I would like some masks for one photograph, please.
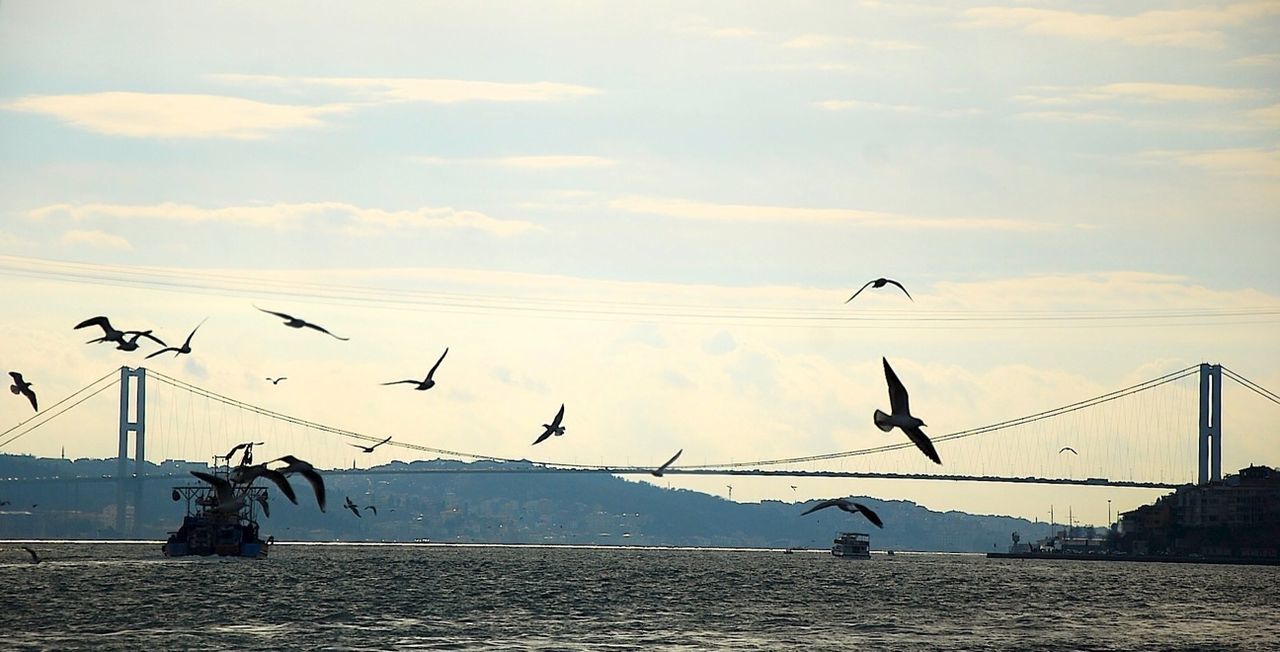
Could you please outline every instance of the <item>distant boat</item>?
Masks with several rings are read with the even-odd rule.
[[[856,559],[870,559],[869,535],[865,533],[845,532],[834,540],[831,552],[834,557]]]

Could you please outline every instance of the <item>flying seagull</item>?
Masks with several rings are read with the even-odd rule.
[[[860,513],[866,517],[870,522],[880,528],[883,528],[883,522],[876,513],[864,505],[843,499],[833,499],[823,501],[812,507],[801,514],[803,516],[819,510],[831,507],[837,507],[844,511],[855,514]]]
[[[187,337],[181,347],[165,347],[146,356],[149,359],[158,355],[171,351],[175,352],[175,358],[183,354],[189,354],[193,351],[190,346],[191,340],[194,335],[207,319],[202,320],[192,332]]]
[[[357,505],[347,495],[346,501],[343,507],[348,510],[352,512],[357,518],[362,518],[362,516]]]
[[[326,492],[322,476],[318,473],[310,463],[290,455],[286,455],[270,462],[282,461],[288,465],[277,470],[287,476],[296,473],[303,476],[311,485],[316,496],[317,503],[321,511],[325,512],[325,502]]]
[[[239,466],[245,466],[251,463],[252,456],[250,451],[254,445],[262,445],[266,442],[245,442],[235,445],[224,457],[228,460],[235,455],[236,452],[242,449],[246,450],[245,456],[243,457]]]
[[[264,463],[259,465],[241,466],[232,469],[228,478],[233,482],[242,484],[248,487],[259,477],[269,480],[275,484],[290,502],[297,504],[296,495],[286,477],[282,472],[276,470],[268,469]]]
[[[12,378],[14,383],[10,388],[11,392],[16,395],[20,394],[26,396],[34,410],[38,412],[37,396],[31,388],[32,384],[24,380],[21,373],[14,371],[10,371],[9,374]]]
[[[119,343],[123,342],[124,332],[116,329],[111,325],[107,317],[103,316],[96,316],[85,320],[76,325],[73,329],[79,329],[91,326],[96,326],[101,327],[104,333],[102,337],[87,341],[86,343],[95,343],[111,341]]]
[[[370,446],[365,446],[358,444],[349,443],[350,446],[360,448],[365,453],[372,453],[377,447],[387,443],[393,438],[389,435],[387,438]]]
[[[217,504],[217,509],[223,511],[238,511],[243,504],[243,498],[235,496],[234,488],[229,481],[220,477],[198,471],[189,471],[192,475],[209,484],[214,488]]]
[[[650,473],[656,477],[663,477],[665,470],[680,457],[684,449],[680,449],[677,453],[655,470]]]
[[[274,385],[278,385],[282,381],[287,379],[287,377],[269,378],[269,377],[265,379],[269,381]]]
[[[128,339],[121,338],[118,342],[116,348],[125,351],[133,351],[139,348],[138,341],[140,337],[145,337],[154,341],[161,346],[167,346],[166,343],[153,335],[150,329],[145,331],[124,331],[122,335],[131,335],[132,337]]]
[[[551,424],[542,424],[544,431],[533,443],[533,445],[540,443],[553,435],[558,436],[562,436],[565,432],[565,428],[561,424],[564,414],[565,406],[562,404]]]
[[[941,464],[940,458],[931,441],[919,428],[926,425],[920,418],[910,415],[908,393],[886,360],[882,357],[883,365],[889,393],[892,414],[886,414],[877,408],[874,413],[874,422],[883,432],[889,432],[895,427],[900,427],[908,437],[926,456],[937,464]]]
[[[1064,447],[1060,449],[1059,454],[1060,454],[1066,451],[1069,451],[1074,454],[1078,456],[1078,453],[1074,448],[1070,447]]]
[[[887,284],[891,284],[898,287],[907,295],[909,299],[914,300],[904,286],[896,280],[881,277],[868,282],[863,286],[848,299],[846,300],[846,304],[858,295],[868,287],[879,288],[883,287]]]
[[[263,312],[277,316],[285,320],[284,324],[285,326],[298,329],[303,328],[310,328],[329,335],[337,339],[344,341],[348,341],[350,339],[335,335],[326,329],[320,326],[292,316],[288,314],[263,309],[255,305],[254,307]]]
[[[37,553],[36,551],[31,548],[26,546],[22,546],[22,549],[26,551],[30,555],[31,559],[31,563],[36,564],[41,563],[42,559]]]
[[[412,379],[382,383],[382,385],[407,384],[413,384],[415,390],[424,391],[430,389],[436,384],[433,378],[435,372],[447,354],[449,349],[447,347],[440,357],[430,370],[424,380],[420,381]]]
[[[367,510],[372,510],[375,516],[378,514],[377,507],[373,505],[368,505],[363,508]]]

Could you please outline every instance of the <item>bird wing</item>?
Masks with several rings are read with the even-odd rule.
[[[909,428],[902,428],[912,442],[930,459],[937,464],[941,464],[940,458],[932,442],[922,430],[918,427],[913,427]]]
[[[25,546],[21,547],[30,555],[33,562],[38,563],[42,560],[37,553],[32,548]]]
[[[38,406],[36,394],[34,392],[30,387],[27,387],[22,390],[22,392],[29,400],[34,410],[38,412],[39,411]]]
[[[258,475],[272,481],[280,490],[292,503],[297,504],[297,500],[296,495],[286,477],[280,472],[263,467]]]
[[[449,349],[447,347],[437,361],[431,368],[426,376],[426,380],[431,380],[434,374],[447,354]]]
[[[556,428],[560,426],[564,415],[565,407],[563,402],[551,424],[551,428]]]
[[[348,443],[349,446],[351,446],[359,448],[365,451],[365,452],[369,452],[372,450],[368,447],[366,447],[362,445],[352,443]]]
[[[553,432],[553,428],[547,427],[544,432],[535,440],[532,445],[537,445],[551,436]]]
[[[861,293],[864,290],[875,281],[869,281],[857,291],[848,299],[846,300],[846,304]]]
[[[323,327],[319,326],[319,325],[304,321],[303,324],[305,327],[313,329],[329,335],[337,339],[348,342],[349,338],[340,337],[332,333]]]
[[[897,286],[901,290],[907,295],[909,299],[914,300],[904,286],[899,282],[895,280],[891,279],[884,279],[888,283]]]
[[[325,510],[325,496],[326,494],[323,479],[318,472],[313,469],[305,469],[298,471],[311,485],[316,496],[318,506],[323,513]]]
[[[16,384],[20,386],[25,384],[21,373],[12,371],[9,374]]]
[[[1074,454],[1078,455],[1078,453],[1074,448],[1068,447],[1064,447],[1059,451],[1060,455],[1061,453],[1066,451],[1070,451]]]
[[[189,471],[192,475],[211,485],[215,490],[219,503],[225,503],[232,499],[232,488],[229,482],[222,478],[209,474],[198,471]]]
[[[877,514],[869,508],[859,503],[852,503],[853,507],[859,512],[863,514],[868,520],[879,528],[883,528],[883,522]]]
[[[238,451],[245,447],[249,445],[249,442],[246,442],[235,445],[224,457],[229,459]]]
[[[677,453],[659,467],[658,471],[661,472],[665,470],[673,463],[679,458],[683,451],[681,448]]]
[[[377,443],[370,447],[371,448],[375,448],[379,446],[383,445],[391,441],[392,437],[393,436],[388,436],[387,438]]]
[[[160,355],[169,351],[174,351],[180,353],[180,349],[175,347],[166,347],[147,355],[145,359],[149,359],[156,356]]]
[[[281,318],[287,320],[294,320],[294,317],[285,313],[277,312],[263,309],[254,305],[255,308],[261,311]]]
[[[910,414],[909,407],[909,399],[907,391],[885,358],[882,357],[883,366],[887,383],[891,407],[891,413],[894,415],[901,415]]]
[[[398,384],[408,384],[421,385],[422,381],[417,380],[413,379],[409,379],[405,380],[382,383],[380,384],[384,386]]]
[[[123,331],[123,334],[129,335],[133,335],[134,337],[132,341],[136,342],[139,337],[145,337],[154,341],[162,346],[167,346],[167,343],[153,335],[151,331],[132,331]]]
[[[202,320],[202,322],[189,334],[185,340],[183,345],[181,348],[185,350],[190,350],[190,347],[189,347],[191,340],[200,327],[207,319],[206,320]]]
[[[838,506],[842,501],[839,499],[829,499],[821,502],[802,513],[802,516],[816,511],[834,506]]]
[[[100,326],[106,333],[110,333],[116,330],[111,325],[107,317],[103,316],[97,316],[85,320],[76,325],[73,329],[78,329],[90,326]]]
[[[373,505],[369,505],[364,507],[364,509],[368,510],[372,510],[375,515],[377,515],[377,507]]]

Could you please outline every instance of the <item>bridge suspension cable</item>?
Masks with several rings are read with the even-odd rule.
[[[1,448],[48,423],[54,419],[109,388],[118,384],[119,379],[117,370],[112,370],[105,375],[94,381],[77,391],[21,422],[0,433],[0,438],[6,437],[14,431],[20,429],[34,421],[38,421],[27,428],[0,443]],[[107,379],[112,380],[79,400],[59,410],[59,407]]]
[[[1233,380],[1262,397],[1276,404],[1280,404],[1280,395],[1277,394],[1233,371],[1224,366],[1221,368],[1223,373]]]

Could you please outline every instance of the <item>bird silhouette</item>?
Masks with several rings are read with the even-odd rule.
[[[263,312],[277,316],[285,320],[284,325],[288,327],[299,329],[304,328],[309,328],[326,334],[339,340],[348,341],[350,338],[341,337],[334,334],[323,327],[292,316],[288,314],[264,309],[256,306],[253,307]]]
[[[297,498],[286,476],[280,471],[267,468],[265,464],[238,466],[230,471],[228,478],[231,482],[244,485],[246,489],[259,477],[265,478],[275,484],[290,502],[297,504]]]
[[[436,363],[432,366],[427,375],[422,381],[412,379],[381,383],[382,385],[407,384],[413,384],[415,390],[424,391],[429,389],[436,385],[433,376],[450,349],[446,348]]]
[[[296,473],[303,476],[311,485],[315,494],[319,509],[324,513],[326,501],[326,492],[323,478],[310,463],[290,455],[286,455],[268,462],[284,462],[287,466],[276,470],[288,476]]]
[[[684,449],[680,449],[677,453],[655,470],[650,473],[655,477],[663,477],[665,470],[680,457]]]
[[[99,326],[103,331],[103,336],[88,341],[85,343],[96,343],[109,341],[119,343],[123,343],[124,332],[116,329],[111,325],[108,318],[104,316],[96,316],[79,322],[73,329],[79,329],[91,326]]]
[[[243,496],[237,496],[230,481],[221,477],[198,471],[190,471],[191,475],[211,485],[215,492],[216,503],[215,507],[218,511],[231,512],[237,512],[244,504]]]
[[[179,347],[166,347],[156,351],[146,356],[146,360],[159,355],[171,351],[175,352],[175,358],[183,354],[190,354],[192,351],[190,344],[194,335],[207,319],[200,322],[194,330],[188,335],[183,344]]]
[[[264,378],[269,381],[274,385],[278,385],[282,381],[287,379],[287,377],[269,378]]]
[[[10,371],[9,374],[14,381],[10,388],[11,392],[16,395],[24,395],[29,401],[34,410],[38,412],[38,405],[36,393],[32,389],[32,384],[24,380],[23,375],[15,371]]]
[[[373,514],[376,516],[378,513],[377,507],[373,505],[368,505],[363,508],[367,510],[372,510]]]
[[[343,507],[348,510],[352,513],[358,518],[362,518],[362,516],[357,505],[347,495],[346,501]]]
[[[123,335],[129,335],[133,336],[127,339],[122,338],[117,344],[116,349],[124,351],[133,351],[139,348],[138,340],[143,336],[157,343],[162,347],[167,345],[164,341],[153,335],[151,330],[145,331],[123,331]]]
[[[864,516],[873,524],[880,528],[883,528],[883,523],[879,516],[869,508],[864,505],[844,499],[832,499],[823,501],[805,511],[801,515],[805,515],[834,506],[844,511],[856,514],[860,513]]]
[[[250,441],[241,443],[236,445],[224,456],[228,461],[234,456],[236,452],[242,449],[246,451],[239,465],[240,466],[246,466],[252,462],[252,457],[251,450],[254,445],[262,445],[266,442],[254,442]]]
[[[879,409],[875,410],[873,417],[876,426],[886,433],[898,426],[908,437],[926,456],[937,464],[941,464],[940,458],[931,441],[919,427],[927,425],[922,420],[910,414],[908,393],[886,359],[882,357],[883,364],[891,405],[891,414],[886,414]]]
[[[349,443],[349,445],[360,449],[364,453],[372,453],[378,447],[391,441],[392,437],[388,436],[387,438],[370,446],[365,446],[358,444]]]
[[[565,433],[565,429],[561,424],[564,414],[565,406],[562,404],[551,424],[542,424],[544,431],[533,443],[533,445],[540,443],[553,435],[557,436],[561,436]]]
[[[44,560],[37,553],[37,552],[31,548],[26,546],[22,546],[22,549],[26,551],[30,555],[31,563],[36,564],[40,563]]]
[[[909,299],[914,300],[904,286],[896,280],[881,277],[868,282],[852,295],[845,303],[848,303],[868,287],[877,288],[881,288],[888,284],[896,286],[904,292]]]
[[[1060,454],[1066,451],[1069,451],[1074,454],[1078,456],[1078,453],[1074,448],[1070,447],[1064,447],[1060,449],[1059,454]]]

